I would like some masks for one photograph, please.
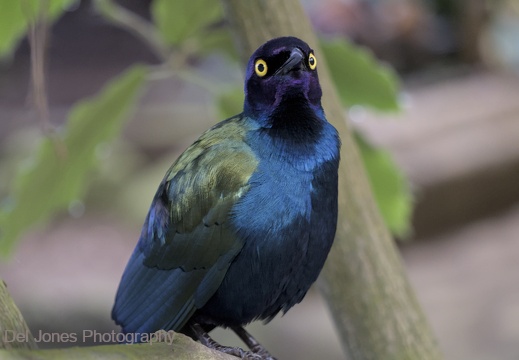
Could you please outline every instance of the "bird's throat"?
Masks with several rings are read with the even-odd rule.
[[[317,142],[320,136],[325,120],[320,117],[318,113],[318,109],[313,109],[308,103],[306,99],[298,98],[293,99],[285,99],[279,104],[274,112],[270,115],[269,122],[270,127],[268,131],[275,141],[287,141],[295,145],[312,145]]]

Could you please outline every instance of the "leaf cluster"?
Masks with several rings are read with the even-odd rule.
[[[194,57],[202,57],[217,50],[227,54],[230,61],[236,61],[233,43],[224,20],[220,4],[212,0],[153,0],[151,7],[152,21],[148,21],[122,7],[112,0],[95,0],[96,10],[109,21],[134,33],[147,43],[163,62],[162,66],[135,65],[107,83],[98,94],[75,104],[69,113],[65,127],[42,136],[28,166],[21,167],[14,177],[9,195],[0,208],[0,254],[8,255],[24,231],[49,220],[56,214],[81,200],[89,185],[88,174],[102,162],[99,152],[103,145],[114,141],[121,133],[147,82],[160,72],[203,86],[214,95],[216,109],[223,118],[240,112],[243,100],[242,86],[237,84],[226,90],[200,75],[190,59]],[[379,111],[398,111],[398,79],[391,69],[378,63],[369,52],[342,40],[322,43],[323,57],[330,68],[344,107],[361,106]],[[408,232],[412,201],[406,180],[387,152],[376,148],[358,133],[357,140],[379,207],[388,226],[395,234],[402,235]],[[35,23],[43,20],[51,23],[60,17],[67,9],[75,4],[75,0],[0,0],[0,57],[8,57]]]

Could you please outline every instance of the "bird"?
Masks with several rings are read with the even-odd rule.
[[[166,173],[153,199],[138,241],[121,278],[111,316],[125,334],[144,334],[162,330],[183,333],[211,348],[245,359],[276,359],[242,327],[259,319],[267,323],[279,313],[284,313],[302,300],[322,269],[335,237],[338,213],[338,172],[341,142],[337,130],[327,121],[321,102],[322,94],[317,71],[317,56],[307,43],[293,35],[268,40],[252,54],[245,71],[243,112],[218,123],[205,132],[179,156]],[[209,332],[217,327],[229,328],[241,338],[250,350],[221,345],[210,337]]]

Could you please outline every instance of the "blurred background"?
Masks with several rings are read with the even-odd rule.
[[[402,81],[398,93],[401,111],[383,112],[364,106],[352,106],[347,109],[351,126],[374,146],[387,150],[408,180],[414,199],[410,230],[398,232],[399,245],[409,275],[447,360],[518,359],[519,351],[519,2],[508,0],[304,0],[307,12],[321,38],[342,38],[360,46],[382,63],[395,69]],[[121,136],[95,149],[99,164],[88,175],[88,186],[82,196],[44,226],[34,227],[23,235],[9,259],[0,262],[0,274],[33,332],[82,332],[85,328],[107,333],[116,328],[109,315],[120,276],[136,242],[149,205],[162,176],[176,157],[206,129],[223,118],[222,106],[215,106],[215,91],[242,84],[242,67],[227,54],[212,52],[204,57],[190,55],[186,61],[196,71],[179,76],[161,76],[158,70],[147,84],[131,119],[124,124]],[[50,126],[58,130],[65,125],[68,112],[76,102],[96,94],[106,82],[135,62],[160,67],[160,54],[134,34],[100,16],[92,1],[84,0],[73,3],[48,31],[45,67]],[[23,39],[14,53],[0,62],[0,199],[8,201],[17,170],[31,166],[31,157],[47,127],[32,106],[30,41]],[[344,359],[330,316],[319,294],[314,288],[300,305],[268,325],[252,324],[250,330],[279,359]],[[120,0],[116,3],[146,19],[151,19],[151,0]],[[226,332],[219,330],[215,337],[225,343],[239,343]],[[92,344],[84,342],[72,344],[39,344],[42,348]],[[45,179],[33,178],[30,183],[36,190]]]

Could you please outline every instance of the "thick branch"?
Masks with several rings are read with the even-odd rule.
[[[200,344],[181,334],[176,334],[172,344],[163,343],[159,343],[128,345],[106,345],[91,347],[75,347],[64,349],[30,350],[0,350],[0,358],[4,360],[57,360],[64,359],[69,360],[80,359],[84,360],[93,359],[119,360],[130,359],[151,360],[164,359],[187,360],[236,360],[235,357],[210,349]]]
[[[34,349],[37,347],[33,337],[24,320],[20,312],[7,291],[5,283],[0,278],[0,349],[15,349],[19,348]],[[11,341],[4,336],[8,333],[25,334],[23,341]],[[0,358],[4,358],[1,355]]]
[[[328,302],[349,359],[355,360],[378,359],[391,360],[420,359],[425,360],[442,359],[433,336],[409,283],[396,248],[378,212],[356,147],[344,118],[344,113],[324,61],[320,61],[319,75],[324,94],[323,103],[328,120],[339,130],[342,140],[339,200],[339,223],[335,242],[320,279],[320,286]],[[279,1],[275,0],[222,0],[227,16],[232,26],[244,60],[262,43],[273,37],[291,35],[299,37],[311,44],[319,57],[318,42],[306,15],[298,0]]]
[[[68,359],[160,359],[191,360],[235,360],[235,357],[210,349],[203,345],[182,334],[174,333],[172,337],[167,339],[167,343],[154,342],[134,345],[106,345],[90,347],[74,347],[65,349],[37,350],[36,342],[17,307],[8,293],[4,282],[0,278],[0,359],[7,360],[23,360],[37,359],[41,360]],[[69,342],[81,342],[80,335],[66,336]]]

